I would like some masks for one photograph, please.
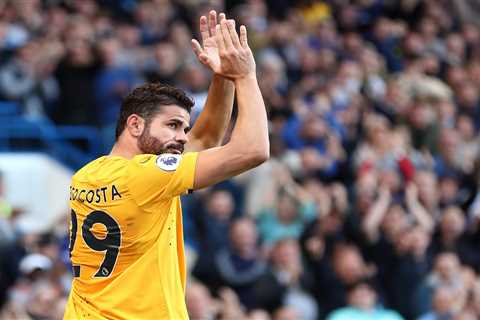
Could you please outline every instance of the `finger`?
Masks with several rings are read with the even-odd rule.
[[[218,22],[216,23],[221,25],[221,22],[226,19],[226,17],[225,13],[220,13],[218,17]]]
[[[197,57],[198,59],[200,55],[201,54],[203,53],[203,49],[200,44],[196,39],[193,39],[191,40],[192,48]]]
[[[227,26],[229,31],[230,36],[232,40],[233,46],[238,49],[242,48],[241,47],[240,41],[237,33],[235,29],[235,21],[233,20],[228,20]]]
[[[219,19],[218,23],[221,23],[225,18],[226,20],[226,16],[225,13],[220,13],[219,15]]]
[[[197,40],[194,39],[193,38],[191,42],[193,50],[197,57],[199,61],[203,64],[207,66],[210,66],[210,61],[208,57],[209,56],[205,54],[203,49]]]
[[[228,28],[228,24],[227,20],[222,20],[221,24],[221,30],[225,45],[227,51],[230,50],[234,49],[233,42],[232,44],[232,39],[229,32]]]
[[[205,53],[201,53],[198,57],[198,58],[202,64],[207,65],[205,66],[211,67],[210,65],[210,61],[209,57]]]
[[[214,36],[215,34],[215,27],[217,24],[217,14],[215,10],[211,10],[209,14],[208,23],[208,28],[210,32],[210,36]]]
[[[225,54],[226,49],[225,48],[225,44],[222,33],[220,24],[218,24],[216,25],[215,38],[219,52],[220,55]]]
[[[207,19],[205,16],[201,16],[199,26],[200,24],[200,30],[202,41],[202,42],[207,41],[205,40],[209,38],[209,33]]]
[[[246,27],[243,25],[241,25],[240,28],[240,42],[242,47],[244,48],[248,48],[248,44],[247,31]]]

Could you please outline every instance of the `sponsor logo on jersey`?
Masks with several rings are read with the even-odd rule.
[[[177,168],[179,164],[181,159],[181,155],[171,154],[163,154],[157,157],[156,163],[159,168],[165,171],[175,171]]]

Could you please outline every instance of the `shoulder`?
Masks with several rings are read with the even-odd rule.
[[[344,307],[344,308],[337,309],[332,312],[328,315],[327,320],[345,320],[349,319],[358,318],[358,314],[352,309],[348,307]]]
[[[98,167],[100,163],[101,163],[107,158],[106,156],[102,156],[86,164],[73,174],[73,179],[77,179],[83,176],[89,171],[93,168],[94,168]]]
[[[395,311],[391,310],[383,310],[383,315],[381,315],[387,319],[392,320],[403,320],[403,318],[400,314]]]
[[[194,165],[198,154],[197,152],[189,152],[184,154],[173,154],[167,153],[159,155],[145,154],[135,156],[131,161],[131,166],[142,168],[151,168],[160,169],[161,172],[167,172],[165,173],[173,172],[182,167]]]
[[[156,165],[161,169],[165,171],[175,171],[178,167],[182,159],[182,155],[172,154],[162,154],[157,157],[155,161]]]
[[[152,169],[168,172],[175,171],[178,167],[182,159],[182,155],[170,154],[152,155],[154,154],[143,154],[135,156],[129,163],[129,166],[134,169]]]
[[[144,165],[151,162],[155,160],[157,156],[152,154],[139,154],[141,155],[137,155],[134,157],[129,161],[129,165]]]
[[[113,156],[102,156],[88,163],[76,172],[72,177],[72,181],[77,181],[81,182],[85,180],[89,180],[93,177],[101,179],[111,176],[115,172],[119,172],[121,168],[125,167],[129,160],[121,157]]]

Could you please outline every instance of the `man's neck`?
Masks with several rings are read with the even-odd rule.
[[[123,157],[127,159],[131,159],[137,155],[141,153],[134,149],[136,148],[132,148],[128,146],[126,146],[120,142],[117,141],[114,145],[110,153],[110,156],[119,156]]]

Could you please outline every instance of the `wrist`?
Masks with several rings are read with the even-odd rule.
[[[212,82],[230,82],[228,83],[232,82],[232,79],[230,79],[222,75],[217,73],[213,73]]]
[[[233,79],[236,84],[244,82],[256,81],[257,79],[256,74],[255,72],[251,72],[241,77]]]

